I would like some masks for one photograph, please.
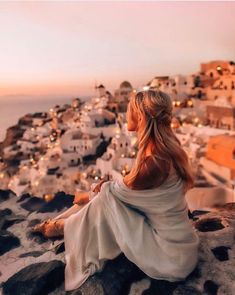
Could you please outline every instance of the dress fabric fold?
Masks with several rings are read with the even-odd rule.
[[[64,226],[65,258],[66,263],[65,272],[65,290],[69,291],[80,287],[93,273],[102,271],[107,260],[113,259],[123,252],[125,256],[149,276],[155,279],[167,280],[172,282],[184,280],[196,267],[198,260],[198,254],[199,238],[188,216],[188,206],[183,193],[183,184],[182,179],[172,174],[162,185],[154,189],[140,190],[132,190],[121,180],[108,181],[102,184],[100,192],[96,195],[79,211],[66,218]]]

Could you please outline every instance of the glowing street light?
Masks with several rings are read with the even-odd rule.
[[[143,89],[145,91],[149,90],[150,87],[148,86],[144,86]]]

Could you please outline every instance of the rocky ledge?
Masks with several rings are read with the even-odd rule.
[[[47,218],[52,218],[65,210],[72,205],[73,196],[61,192],[56,195],[52,202],[48,203],[41,199],[27,194],[18,198],[12,191],[0,191],[0,279],[2,295],[66,295],[89,295],[93,294],[102,295],[106,294],[111,295],[127,294],[134,295],[142,294],[147,295],[153,294],[170,295],[197,295],[201,294],[216,295],[233,295],[235,288],[235,245],[234,241],[235,231],[235,203],[229,203],[219,207],[213,208],[209,211],[196,210],[189,213],[189,217],[200,238],[198,265],[192,273],[183,281],[175,283],[149,278],[122,254],[114,259],[107,262],[102,272],[96,273],[89,278],[79,289],[69,292],[64,292],[64,270],[65,264],[63,239],[47,239],[39,234],[32,234],[30,230],[31,226]]]

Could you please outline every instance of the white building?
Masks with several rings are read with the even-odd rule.
[[[96,153],[96,150],[101,141],[101,139],[99,135],[93,135],[88,133],[84,133],[82,132],[78,129],[71,129],[69,130],[68,130],[62,135],[60,145],[61,143],[61,148],[66,152],[74,152],[79,154],[79,155],[83,157],[88,155],[92,155]]]
[[[117,124],[115,122],[115,114],[105,109],[93,109],[89,111],[83,111],[80,121],[80,128],[83,133],[87,133],[96,136],[103,134],[105,137],[109,138],[114,136],[117,128]]]

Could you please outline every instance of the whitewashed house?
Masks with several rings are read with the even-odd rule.
[[[93,135],[88,133],[83,133],[78,129],[70,129],[72,130],[68,130],[62,135],[60,145],[61,143],[61,148],[66,152],[73,152],[77,153],[83,157],[89,155],[95,154],[97,148],[101,141],[100,136]]]

